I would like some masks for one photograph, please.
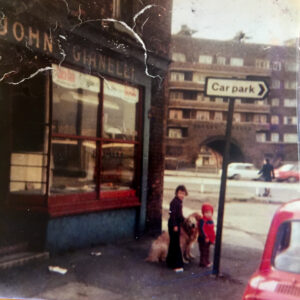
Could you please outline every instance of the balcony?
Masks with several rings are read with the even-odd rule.
[[[173,62],[170,67],[169,71],[191,71],[204,73],[205,71],[207,74],[207,76],[215,76],[234,77],[239,76],[243,77],[251,75],[254,76],[262,76],[271,77],[271,70],[265,69],[260,69],[255,67],[247,66],[235,66],[227,65],[207,64],[203,64],[196,62]]]
[[[171,99],[169,101],[169,108],[189,108],[205,110],[212,111],[227,111],[228,109],[228,103],[205,102],[199,100]],[[235,104],[234,111],[237,112],[243,112],[264,113],[269,114],[270,112],[270,106],[268,105],[243,104]]]

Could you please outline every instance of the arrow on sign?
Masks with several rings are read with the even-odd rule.
[[[233,98],[239,98],[260,99],[264,99],[267,95],[269,91],[269,88],[265,82],[261,80],[250,80],[223,78],[207,77],[205,87],[205,95],[208,96],[226,97]]]

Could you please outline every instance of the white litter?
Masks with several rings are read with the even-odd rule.
[[[91,255],[94,256],[100,256],[103,254],[100,252],[91,252]]]
[[[64,268],[62,268],[58,266],[49,266],[48,268],[50,272],[54,272],[62,274],[62,275],[66,274],[68,270]]]

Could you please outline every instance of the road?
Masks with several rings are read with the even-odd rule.
[[[262,250],[263,249],[267,233],[274,213],[281,203],[296,198],[300,198],[300,185],[287,183],[268,183],[271,189],[271,197],[268,198],[259,196],[263,191],[266,184],[265,182],[227,180],[227,188],[224,221],[223,236],[222,241],[227,244]],[[167,230],[167,224],[169,204],[173,197],[176,186],[180,184],[185,184],[190,195],[184,201],[184,207],[183,211],[186,216],[195,211],[201,212],[201,206],[203,202],[210,202],[215,208],[214,219],[217,224],[217,211],[219,194],[220,178],[210,178],[186,176],[165,176],[164,180],[163,223],[163,229]]]

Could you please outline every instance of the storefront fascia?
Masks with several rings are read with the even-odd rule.
[[[45,84],[45,127],[43,155],[29,154],[11,151],[10,164],[10,190],[6,204],[7,208],[33,212],[48,215],[45,227],[46,234],[45,247],[54,252],[133,236],[138,232],[142,232],[145,226],[147,193],[149,137],[149,114],[151,95],[151,80],[145,73],[145,66],[142,62],[144,53],[140,53],[140,62],[130,56],[126,59],[118,54],[107,50],[100,54],[95,53],[93,43],[89,47],[87,42],[68,45],[63,62],[60,54],[50,42],[42,30],[38,30],[40,35],[45,37],[43,42],[35,36],[36,42],[32,42],[32,48],[36,48],[37,57],[41,55],[55,62],[47,65],[52,70],[47,72]],[[136,107],[134,124],[128,119],[130,125],[126,127],[126,119],[118,128],[102,123],[110,120],[109,111],[116,110],[118,104],[124,104],[125,101],[129,111],[132,106]],[[109,174],[109,164],[118,161],[121,166],[126,161],[128,169],[119,171],[131,179],[114,178],[116,174]],[[89,123],[93,122],[90,118],[82,118],[84,109],[91,111],[88,105],[98,105],[97,113],[101,118],[96,117],[95,128],[89,128]],[[6,34],[2,27],[1,37],[7,42],[24,46],[25,40],[17,40],[14,31],[10,36],[8,27]],[[33,178],[20,172],[20,168],[40,168],[40,178]],[[77,100],[76,104],[75,129],[69,126],[74,117],[60,112],[74,109],[70,96]],[[71,153],[76,164],[64,165],[66,155]],[[20,22],[16,25],[13,21],[9,27],[17,26],[26,32],[29,27]],[[117,124],[119,115],[112,117],[112,125]],[[124,101],[122,94],[128,94],[128,99]],[[85,134],[80,126],[85,122]],[[58,103],[63,103],[64,109],[59,108]],[[84,165],[83,169],[78,168],[78,164]],[[113,170],[119,169],[116,162]],[[19,85],[29,83],[33,78]],[[73,85],[65,86],[73,80]],[[73,78],[81,77],[78,82]],[[59,169],[54,165],[62,164]],[[105,84],[114,86],[106,88]],[[104,155],[109,147],[108,155]],[[36,193],[37,185],[40,192]],[[78,179],[74,185],[74,178]],[[117,151],[111,151],[112,147]],[[103,176],[107,171],[107,177]],[[94,183],[89,185],[89,181]]]

